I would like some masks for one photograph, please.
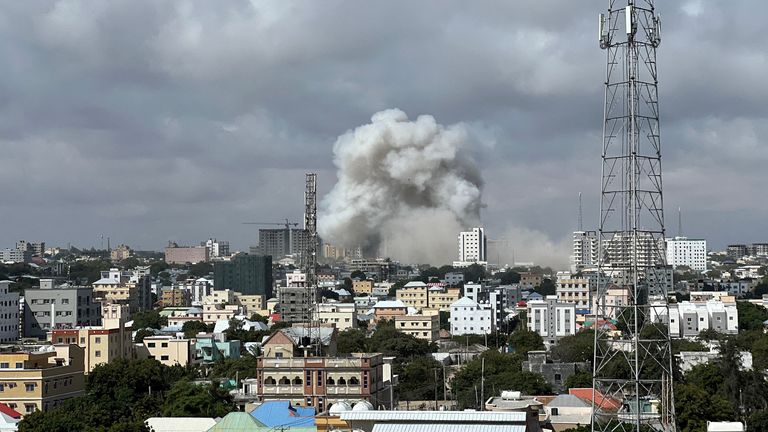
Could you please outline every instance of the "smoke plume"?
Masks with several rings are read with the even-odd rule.
[[[360,246],[369,253],[379,253],[406,261],[444,263],[456,258],[456,235],[461,229],[475,225],[479,222],[482,180],[478,169],[464,148],[468,140],[468,133],[462,124],[442,126],[431,115],[422,115],[412,122],[400,109],[390,109],[373,114],[370,122],[340,136],[334,146],[334,162],[337,168],[338,181],[321,203],[319,222],[320,235],[332,244],[348,247]]]

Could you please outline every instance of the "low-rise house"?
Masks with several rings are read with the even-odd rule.
[[[495,327],[492,308],[487,304],[480,304],[467,297],[463,297],[451,305],[450,319],[451,333],[453,336],[472,334],[490,334],[494,331]]]
[[[200,333],[195,336],[195,342],[194,346],[196,354],[195,359],[205,364],[211,363],[228,358],[235,359],[240,358],[241,342],[238,340],[227,340],[223,333]]]
[[[374,313],[374,322],[377,323],[383,320],[392,320],[398,316],[405,316],[408,312],[408,308],[401,300],[395,300],[393,301],[379,301],[373,305]]]
[[[321,303],[316,305],[317,309],[316,318],[320,323],[327,325],[333,325],[340,331],[357,328],[357,313],[355,305],[352,303]]]
[[[406,305],[406,306],[415,308],[416,310],[420,310],[429,307],[428,285],[420,281],[407,282],[403,287],[396,290],[396,299]]]
[[[150,358],[155,359],[167,366],[172,366],[176,365],[185,366],[196,362],[196,357],[195,346],[190,339],[159,335],[145,337],[142,342],[135,344],[135,355],[137,359],[145,359]]]
[[[547,351],[528,351],[527,360],[522,362],[522,370],[525,371],[537,373],[544,377],[556,391],[561,391],[565,390],[565,383],[570,376],[580,371],[591,371],[592,367],[590,362],[556,362],[548,359]]]
[[[580,398],[571,394],[560,394],[548,400],[544,407],[544,409],[548,417],[548,421],[554,431],[558,432],[591,424],[592,408],[591,402]]]
[[[488,412],[466,411],[409,411],[353,410],[340,413],[341,420],[347,422],[352,430],[359,430],[364,432],[385,431],[417,430],[421,432],[440,432],[464,430],[493,431],[507,430],[525,432],[537,432],[542,431],[536,418],[531,419],[529,414],[525,412]]]

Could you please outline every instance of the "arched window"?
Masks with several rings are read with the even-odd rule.
[[[326,381],[326,384],[329,385],[335,385],[335,380],[331,377],[329,376]]]
[[[353,376],[349,380],[349,384],[352,385],[357,385],[359,384],[359,380],[358,378]]]
[[[338,384],[341,385],[346,385],[346,380],[342,377],[341,376],[338,380]]]
[[[292,384],[293,383],[295,385],[301,385],[303,383],[302,379],[298,376],[296,376],[293,380]]]
[[[270,376],[269,376],[264,380],[265,385],[274,385],[276,382],[274,378]]]
[[[279,380],[279,384],[283,385],[287,385],[290,384],[290,380],[285,376],[284,376]]]

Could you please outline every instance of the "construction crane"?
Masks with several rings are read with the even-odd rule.
[[[289,231],[291,226],[296,227],[300,224],[296,222],[290,222],[286,217],[285,222],[276,223],[270,222],[243,222],[243,224],[252,225],[278,225],[285,226],[286,230],[287,228]]]

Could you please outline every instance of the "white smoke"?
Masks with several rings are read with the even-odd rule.
[[[334,146],[334,162],[338,169],[338,182],[322,201],[318,223],[320,234],[327,242],[347,247],[360,247],[369,252],[379,252],[408,261],[441,263],[451,261],[456,256],[456,235],[461,228],[475,225],[479,222],[482,180],[475,163],[464,148],[468,140],[468,133],[462,124],[442,126],[431,115],[422,115],[412,122],[400,109],[390,109],[373,114],[370,124],[363,125],[339,137]]]
[[[556,270],[565,270],[569,268],[570,259],[568,253],[572,246],[570,238],[566,237],[555,239],[543,232],[526,228],[513,226],[507,228],[498,236],[496,241],[488,243],[488,257],[489,261],[502,267],[506,265],[513,266],[517,263],[532,263],[539,266],[549,266]]]

